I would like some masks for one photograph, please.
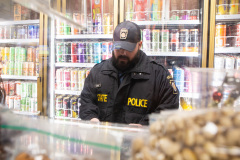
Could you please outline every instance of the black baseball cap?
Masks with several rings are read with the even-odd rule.
[[[128,21],[125,21],[117,25],[114,31],[113,38],[113,48],[116,49],[124,49],[129,51],[133,51],[135,49],[137,42],[140,42],[141,40],[141,33],[140,29],[138,25],[132,22]]]

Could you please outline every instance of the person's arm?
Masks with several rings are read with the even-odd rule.
[[[84,120],[99,121],[99,109],[97,105],[96,104],[96,89],[94,86],[95,83],[94,82],[95,76],[93,68],[88,76],[85,80],[84,87],[81,93],[81,99],[80,114],[80,118]]]
[[[155,86],[160,87],[156,90],[158,91],[156,98],[157,97],[158,103],[157,107],[150,113],[158,113],[162,110],[166,110],[177,109],[179,108],[179,92],[173,80],[171,75],[167,72],[169,71],[165,71],[164,74],[160,74],[157,76],[158,84]],[[140,122],[140,124],[144,125],[148,125],[149,121],[149,115],[146,115]]]

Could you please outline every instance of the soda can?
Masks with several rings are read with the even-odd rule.
[[[199,42],[199,37],[198,39],[199,33],[198,29],[190,29],[190,42],[191,44],[190,49],[191,47],[190,51],[193,52],[198,52]]]
[[[65,110],[70,108],[70,98],[68,97],[63,97],[63,109],[65,109]]]
[[[183,52],[188,52],[189,50],[190,45],[189,40],[189,30],[187,29],[181,29],[180,32],[179,36],[180,38],[179,37],[180,45],[180,50]]]
[[[108,56],[109,54],[109,42],[103,42],[102,45],[102,60],[105,60],[109,58]]]
[[[95,19],[95,33],[98,34],[102,34],[102,15],[99,13],[94,16],[96,16]]]
[[[171,51],[175,51],[173,52],[178,51],[179,51],[179,33],[178,29],[172,29],[171,32],[171,45],[170,43],[171,47]]]
[[[27,62],[32,62],[33,60],[33,48],[28,48],[27,51]]]
[[[14,99],[14,109],[20,111],[21,103],[21,97],[19,96],[15,96]]]
[[[226,25],[222,23],[217,23],[219,24],[216,24],[215,41],[215,47],[225,47],[226,45]]]
[[[35,39],[37,38],[37,25],[33,25],[33,31],[32,38]]]
[[[161,32],[161,46],[162,52],[168,52],[169,50],[169,30],[167,29],[163,30]]]
[[[2,70],[3,75],[8,75],[9,73],[9,67],[8,62],[5,62],[3,65],[3,70],[2,68],[3,72]]]
[[[82,43],[78,43],[78,57],[79,55],[78,59],[80,63],[85,63],[86,48],[86,47],[85,43],[81,42]]]
[[[5,55],[4,51],[4,47],[0,47],[0,52],[3,63],[5,61],[5,57],[4,57]]]
[[[20,53],[20,61],[22,62],[26,62],[27,58],[27,50],[25,48],[21,48]]]
[[[17,96],[21,96],[22,88],[22,83],[20,81],[16,81],[15,83],[16,87],[16,94]]]
[[[34,34],[34,25],[28,25],[28,39],[31,39],[35,38],[33,34]]]
[[[32,50],[32,62],[36,62],[36,48],[33,47]]]
[[[93,55],[94,63],[100,63],[101,61],[101,51],[102,51],[101,47],[102,43],[101,42],[97,42],[93,44],[94,52],[93,50]]]
[[[39,48],[37,46],[36,50],[35,54],[36,52],[35,60],[38,64],[39,60]]]
[[[39,63],[35,63],[35,76],[37,76],[38,78],[39,74],[39,66],[40,68]]]
[[[11,81],[9,83],[9,96],[14,96],[16,91],[15,88],[15,82]]]
[[[10,48],[9,47],[5,47],[4,51],[5,61],[9,61]]]
[[[28,25],[23,25],[22,33],[22,37],[23,39],[27,39],[28,37]]]
[[[240,70],[240,57],[237,57],[235,60],[235,69]]]
[[[26,99],[26,102],[25,111],[30,111],[30,106],[31,102],[30,104],[30,98],[28,97],[24,98]]]
[[[78,90],[78,70],[76,69],[72,70],[71,71],[71,90]]]
[[[17,69],[18,67],[17,71],[17,75],[21,76],[22,74],[23,76],[23,62],[18,62],[17,65],[18,66]]]
[[[184,90],[184,70],[178,67],[174,67],[173,72],[173,80],[174,80],[177,87],[179,91],[179,92],[183,92]]]
[[[70,90],[71,88],[71,74],[69,69],[65,69],[63,72],[63,86],[64,90]]]
[[[93,47],[92,42],[87,42],[86,45],[86,55],[85,62],[88,63],[92,63],[92,59]]]
[[[143,29],[143,41],[142,39],[143,43],[142,41],[143,45],[143,50],[148,51],[150,51],[151,47],[150,49],[151,45],[151,38],[150,40],[151,36],[151,30],[149,29]]]
[[[64,42],[64,47],[63,58],[63,62],[71,62],[71,43],[67,42],[65,44]]]
[[[21,72],[23,72],[23,76],[28,76],[29,74],[28,63],[30,62],[24,62],[22,63],[23,65],[22,69],[23,67],[23,71]]]
[[[9,109],[14,109],[14,96],[9,96]]]
[[[71,43],[71,59],[72,63],[76,63],[77,62],[78,48],[78,43]]]
[[[63,97],[61,96],[57,96],[55,102],[56,102],[55,107],[56,105],[56,109],[62,109],[63,107]]]
[[[28,90],[28,84],[24,82],[21,84],[22,88],[21,97],[27,97],[27,96],[28,92],[27,94]]]
[[[23,36],[22,33],[23,26],[22,25],[18,25],[17,28],[17,39],[22,39]]]
[[[16,62],[20,61],[20,52],[21,48],[19,47],[15,47],[15,60]]]
[[[28,83],[27,84],[27,89],[28,87],[27,93],[27,97],[33,97],[32,93],[33,93],[32,89],[33,91],[32,87],[34,86],[32,84],[34,83],[30,82]]]
[[[111,17],[110,19],[110,13],[104,13],[103,16],[103,33],[106,34],[111,34],[112,33],[111,30],[111,19],[110,21]]]
[[[57,43],[56,50],[56,62],[63,62],[64,50],[64,43]]]
[[[61,68],[62,69],[57,69],[56,72],[56,87],[58,90],[62,90],[63,88],[63,69]]]
[[[10,50],[9,61],[15,61],[15,47],[10,47]]]
[[[10,30],[9,26],[4,26],[4,30],[2,31],[4,31],[3,36],[4,39],[10,39]]]
[[[160,30],[156,29],[152,30],[152,51],[155,52],[159,51],[160,36]]]
[[[21,111],[26,111],[26,97],[21,97],[20,103],[22,103],[20,105]]]
[[[3,82],[4,89],[6,93],[6,95],[9,95],[9,83],[10,82],[7,81]]]
[[[10,62],[8,63],[9,67],[9,71],[8,74],[10,75],[14,75],[14,71],[15,63],[14,62]]]

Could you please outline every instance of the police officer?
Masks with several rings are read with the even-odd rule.
[[[171,109],[177,109],[179,106],[179,93],[171,76],[167,70],[162,65],[150,60],[142,50],[140,49],[142,45],[141,36],[141,32],[139,26],[134,23],[129,21],[126,21],[121,23],[115,28],[113,38],[113,44],[114,50],[110,59],[103,61],[92,68],[87,78],[86,78],[83,90],[81,94],[81,101],[80,116],[82,120],[101,121],[106,121],[119,123],[148,125],[148,115],[154,112],[158,113],[162,110]]]

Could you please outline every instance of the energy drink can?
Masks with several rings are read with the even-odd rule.
[[[187,29],[181,29],[180,32],[179,36],[180,36],[179,40],[180,38],[180,50],[183,52],[188,52],[189,50],[190,45],[189,42],[189,30]]]
[[[17,39],[22,39],[23,37],[22,33],[23,27],[22,25],[18,25],[17,28]]]
[[[71,43],[67,42],[65,43],[64,44],[64,51],[63,54],[64,52],[63,57],[63,62],[71,62]]]
[[[78,48],[78,43],[71,43],[71,59],[72,63],[76,63],[77,62]]]
[[[37,37],[34,36],[34,25],[28,25],[28,39],[32,39]]]
[[[215,45],[217,48],[220,47],[225,47],[226,45],[226,25],[221,23],[217,23],[219,24],[216,24],[216,30],[215,41]]]
[[[108,59],[108,58],[109,52],[108,54],[109,50],[109,42],[103,42],[102,45],[102,60],[104,60]]]
[[[199,34],[198,29],[191,29],[190,32],[190,41],[191,45],[190,49],[191,47],[190,51],[193,52],[198,52],[199,43],[198,32]]]
[[[9,61],[15,61],[15,47],[10,47],[10,50]]]
[[[10,39],[10,30],[9,26],[4,26],[3,34],[3,38],[6,39]]]
[[[148,51],[150,51],[151,47],[151,34],[150,36],[151,32],[150,29],[144,29],[143,32],[143,41],[142,39],[143,43],[142,41],[143,45],[143,50]]]
[[[77,118],[77,111],[76,113],[77,109],[77,99],[78,98],[75,97],[71,98],[70,103],[70,108],[72,111],[72,112],[71,115],[72,113],[71,117],[76,118]]]
[[[39,63],[35,63],[35,74],[38,78],[39,74],[39,66],[40,68]]]
[[[62,62],[63,61],[64,51],[64,43],[57,43],[56,50],[56,62]]]
[[[82,43],[78,43],[78,55],[79,57],[78,58],[80,63],[85,63],[86,50],[86,46],[85,43],[81,42]]]
[[[93,44],[93,49],[94,47],[93,53],[93,57],[94,63],[100,63],[101,61],[101,49],[102,51],[101,47],[102,43],[101,42],[97,42]]]
[[[25,48],[21,48],[20,55],[20,61],[22,62],[26,62],[27,58],[27,50]]]
[[[95,22],[95,33],[98,34],[102,34],[102,16],[99,12],[97,15],[96,13]]]
[[[5,57],[5,61],[9,61],[10,48],[9,47],[5,47],[4,52],[5,53],[4,56]]]
[[[14,62],[10,62],[8,63],[9,67],[9,71],[8,74],[10,75],[14,75],[14,71],[15,63]]]
[[[75,70],[71,70],[71,90],[78,90],[78,72],[76,68]]]
[[[35,55],[36,59],[35,61],[38,63],[39,61],[39,48],[37,46],[36,51],[36,57]]]
[[[17,65],[18,66],[17,75],[21,76],[22,74],[23,76],[23,62],[18,62]]]
[[[83,88],[84,83],[86,76],[86,71],[83,69],[82,69],[78,71],[78,78],[79,86],[78,84],[79,89],[77,89],[81,91]]]
[[[10,37],[11,35],[10,39],[17,39],[17,26],[13,26],[15,25],[11,26],[10,25],[10,30],[11,34]]]
[[[153,52],[155,52],[159,51],[160,37],[160,30],[156,29],[155,29],[153,30],[152,31],[152,48]]]
[[[64,90],[70,90],[71,88],[71,74],[69,69],[65,69],[63,72],[63,86]]]
[[[22,37],[23,39],[27,39],[28,37],[28,26],[27,25],[23,25],[22,33]]]
[[[32,94],[32,83],[30,82],[28,83],[27,84],[27,97],[33,97]]]
[[[15,62],[14,66],[15,64],[14,71],[14,75],[18,75],[18,63],[20,62]]]
[[[93,63],[92,58],[93,50],[93,46],[92,42],[88,42],[87,44],[86,42],[86,60],[85,58],[86,62],[87,63]]]
[[[30,98],[28,97],[26,97],[26,104],[25,111],[30,111],[30,106],[31,102],[30,104]]]
[[[19,47],[15,47],[15,61],[18,62],[20,61],[20,52],[21,48]]]
[[[79,97],[77,98],[78,104],[78,118],[80,118],[80,112],[81,102],[81,98]]]
[[[111,30],[111,19],[110,21],[111,17],[110,19],[110,13],[104,13],[103,18],[103,29],[104,27],[103,32],[105,34],[111,34],[112,33]]]
[[[169,50],[169,31],[167,28],[166,30],[162,30],[161,35],[161,40],[162,38],[161,45],[162,52],[168,52]]]

